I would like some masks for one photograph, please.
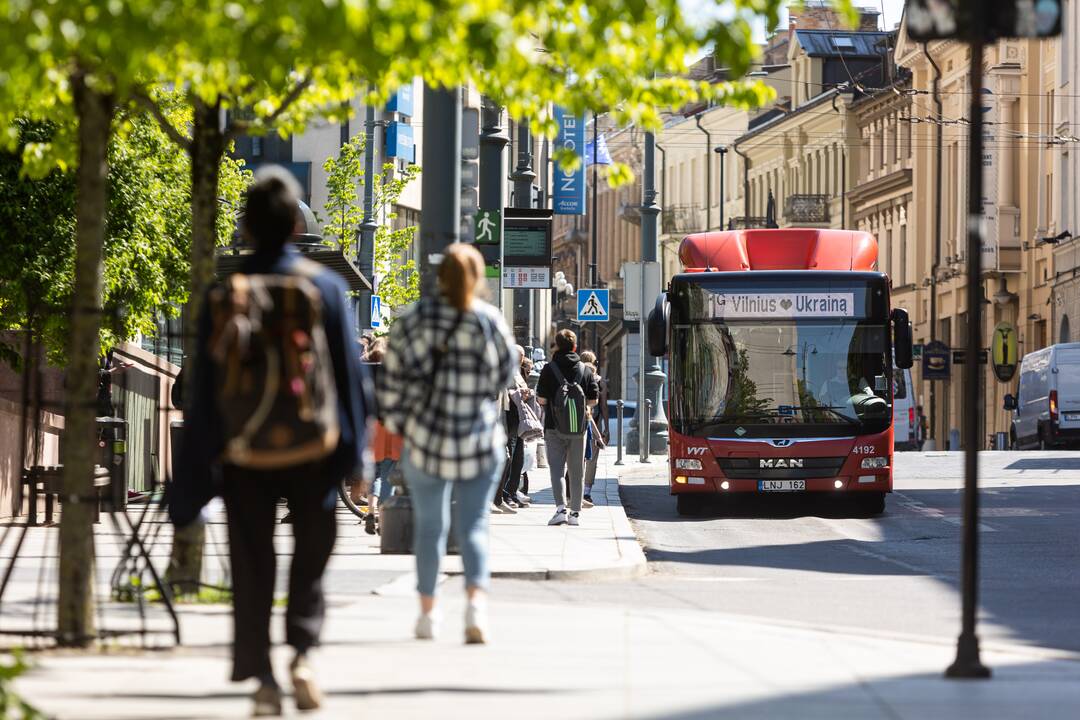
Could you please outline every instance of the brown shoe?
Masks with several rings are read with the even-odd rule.
[[[252,714],[253,717],[273,717],[282,715],[282,694],[280,688],[276,686],[266,685],[260,685],[253,696],[253,700],[254,704]]]
[[[322,693],[315,680],[313,671],[305,655],[298,655],[289,667],[293,686],[295,703],[298,710],[303,711],[318,710],[322,705]]]

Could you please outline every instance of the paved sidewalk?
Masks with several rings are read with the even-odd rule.
[[[596,506],[582,512],[580,527],[549,527],[547,523],[554,511],[552,492],[547,468],[537,469],[529,473],[532,506],[512,514],[492,514],[491,519],[491,547],[490,566],[493,577],[537,580],[550,579],[606,579],[627,578],[645,572],[646,560],[621,504],[617,479],[620,468],[614,465],[616,458],[615,450],[606,450],[601,456],[592,496]],[[365,535],[356,524],[346,520],[340,527],[338,550],[330,571],[343,568],[356,559],[373,569],[398,569],[406,571],[413,567],[413,556],[388,556],[379,554],[377,540]],[[444,564],[444,571],[450,574],[461,574],[460,557],[450,556]],[[342,546],[354,548],[357,555],[339,556]]]
[[[996,672],[992,681],[945,681],[940,673],[954,655],[951,642],[921,638],[889,638],[831,629],[772,624],[720,613],[683,609],[643,610],[568,603],[555,605],[500,603],[496,591],[492,608],[495,642],[482,648],[462,644],[461,596],[446,591],[444,635],[432,644],[411,639],[414,598],[368,596],[331,607],[323,646],[313,660],[328,695],[327,708],[312,717],[455,718],[716,718],[742,720],[752,718],[926,720],[1073,719],[1080,704],[1080,661],[1027,648],[985,650],[984,659]],[[184,612],[189,644],[180,651],[134,655],[36,656],[37,669],[18,681],[16,688],[53,717],[86,720],[241,718],[249,712],[250,685],[226,683],[228,613],[206,609]],[[287,649],[279,648],[274,658],[282,673],[288,661]]]

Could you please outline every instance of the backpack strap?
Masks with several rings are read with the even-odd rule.
[[[557,381],[561,384],[567,381],[565,377],[554,360],[549,363],[551,365],[552,369],[556,376]]]

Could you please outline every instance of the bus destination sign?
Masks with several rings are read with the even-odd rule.
[[[856,308],[855,292],[779,292],[775,293],[747,292],[728,293],[720,292],[706,294],[707,301],[711,307],[707,313],[714,319],[802,319],[855,318],[862,315],[863,308]]]

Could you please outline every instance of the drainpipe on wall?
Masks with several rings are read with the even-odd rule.
[[[744,201],[744,218],[750,218],[750,206],[751,202],[750,193],[750,181],[749,179],[750,161],[749,157],[739,149],[737,142],[732,144],[732,150],[744,160],[744,177],[743,181]]]
[[[706,187],[705,194],[706,223],[705,230],[707,232],[711,230],[711,205],[712,201],[711,194],[712,179],[711,166],[711,151],[712,147],[711,134],[708,130],[701,125],[701,112],[694,116],[697,127],[706,135],[705,168]]]

